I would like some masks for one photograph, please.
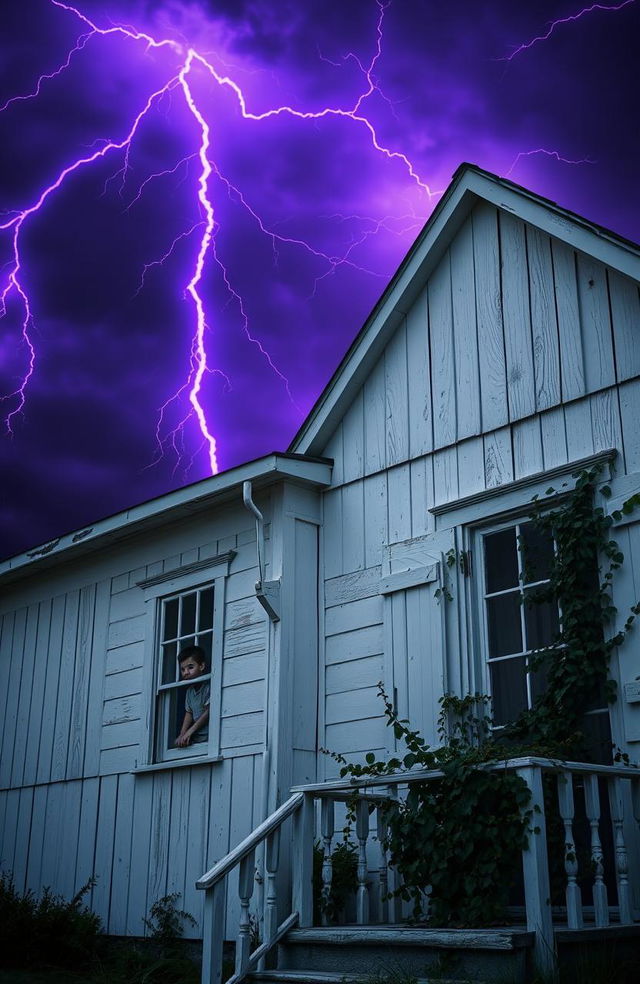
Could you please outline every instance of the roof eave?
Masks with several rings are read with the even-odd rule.
[[[0,563],[0,585],[4,586],[18,579],[96,551],[105,549],[141,533],[163,525],[170,514],[173,520],[180,520],[232,499],[240,494],[243,482],[251,481],[257,490],[285,480],[322,489],[331,483],[332,462],[328,459],[289,453],[273,453],[135,506],[79,530],[75,530]]]

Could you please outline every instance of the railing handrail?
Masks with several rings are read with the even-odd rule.
[[[227,874],[264,839],[278,827],[301,806],[305,795],[302,791],[294,791],[292,796],[257,827],[241,842],[219,861],[196,882],[196,889],[206,890],[211,888]]]
[[[640,768],[632,766],[595,764],[534,756],[520,757],[478,764],[477,768],[513,770],[530,767],[537,767],[549,771],[568,771],[579,773],[640,779]],[[313,793],[319,796],[353,792],[358,789],[434,780],[443,777],[443,770],[421,770],[417,769],[371,777],[355,778],[346,781],[341,779],[328,781],[321,783],[297,785],[290,788],[293,793]]]

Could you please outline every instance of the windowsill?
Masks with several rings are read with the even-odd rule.
[[[207,756],[178,758],[148,765],[138,766],[129,772],[134,775],[175,769],[203,765],[211,764],[223,761],[223,755]]]

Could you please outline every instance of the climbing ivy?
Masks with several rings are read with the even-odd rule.
[[[615,698],[615,686],[608,673],[612,651],[623,642],[640,608],[635,604],[621,630],[608,637],[606,631],[616,613],[611,594],[611,581],[625,558],[610,533],[612,524],[640,504],[640,495],[635,495],[609,516],[593,500],[602,469],[600,465],[578,474],[573,490],[549,488],[543,498],[534,498],[531,519],[539,531],[554,538],[554,557],[548,583],[527,594],[524,604],[559,604],[562,625],[552,645],[531,655],[529,669],[546,674],[547,690],[511,726],[492,731],[489,697],[478,693],[461,698],[446,694],[440,699],[439,736],[443,744],[434,750],[406,720],[401,721],[380,683],[379,690],[388,723],[406,753],[383,761],[368,752],[364,764],[350,763],[342,755],[332,755],[341,765],[341,776],[355,779],[409,772],[416,769],[438,770],[442,777],[411,783],[406,799],[389,800],[381,807],[388,830],[386,841],[390,863],[401,875],[402,885],[395,894],[413,902],[414,917],[424,918],[428,893],[428,919],[433,925],[478,926],[501,920],[520,865],[521,852],[536,824],[525,780],[511,771],[496,769],[494,765],[516,755],[584,755],[583,715],[592,707]],[[605,498],[612,494],[606,484],[598,490]],[[563,841],[559,841],[559,862],[562,867]],[[529,558],[524,553],[525,583]]]
[[[532,709],[524,712],[505,732],[504,738],[523,742],[542,753],[588,756],[590,751],[582,731],[585,713],[591,708],[616,701],[616,684],[608,675],[612,651],[622,644],[640,609],[640,605],[633,606],[622,628],[608,637],[606,631],[617,613],[610,592],[615,571],[623,564],[624,557],[616,541],[611,538],[611,527],[622,515],[631,513],[640,502],[638,493],[626,501],[621,510],[607,516],[601,506],[594,505],[594,494],[604,466],[598,465],[579,474],[567,500],[554,508],[549,508],[549,499],[564,490],[547,489],[544,497],[534,497],[531,519],[540,532],[553,538],[555,550],[548,584],[527,594],[525,604],[533,605],[551,602],[559,606],[561,617],[560,631],[551,645],[536,652],[529,658],[530,669],[542,673],[547,687],[537,698]],[[607,499],[612,493],[606,483],[598,490]],[[528,563],[525,544],[521,540],[520,549],[524,551],[525,577]]]

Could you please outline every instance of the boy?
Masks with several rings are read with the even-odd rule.
[[[208,739],[208,730],[210,691],[210,682],[199,683],[187,687],[185,698],[185,713],[180,733],[176,740],[176,746],[183,748],[188,746],[192,743],[202,743]],[[206,657],[203,649],[199,646],[191,645],[182,650],[179,655],[180,675],[183,680],[194,680],[202,676],[206,670]]]

